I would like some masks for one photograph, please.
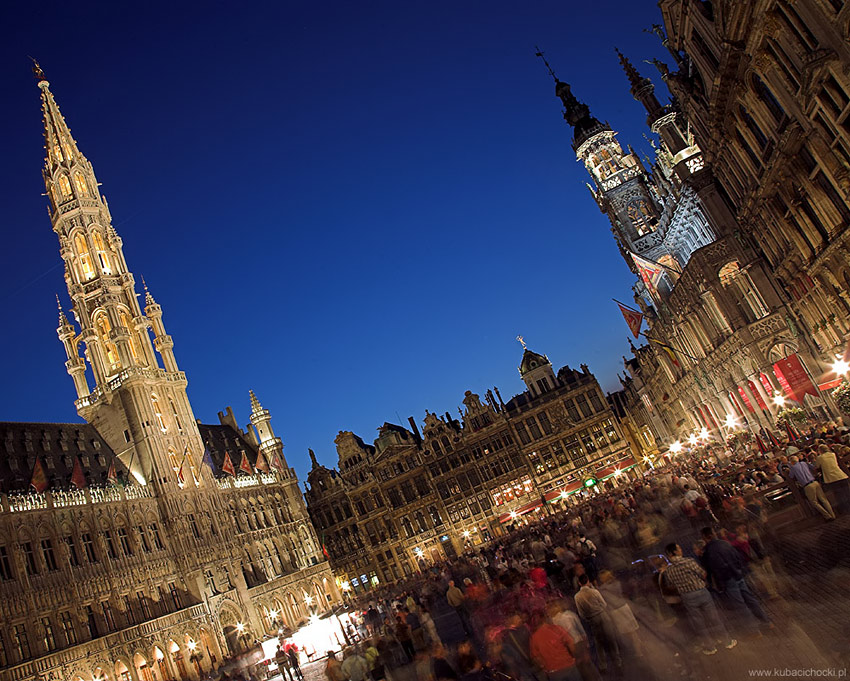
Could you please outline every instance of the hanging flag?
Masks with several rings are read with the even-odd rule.
[[[249,474],[253,474],[254,472],[244,450],[243,449],[239,469]]]
[[[75,460],[70,480],[73,485],[79,489],[82,489],[86,487],[86,479],[79,457],[75,456]]]
[[[795,430],[788,421],[786,418],[785,425],[786,431],[789,438],[789,442],[793,443],[797,442],[799,437]]]
[[[36,460],[33,469],[30,485],[35,491],[40,493],[45,491],[49,486],[45,470],[40,457],[36,457]]]
[[[256,463],[256,470],[263,472],[269,472],[269,466],[264,455],[263,455],[262,451],[259,451],[257,456]]]
[[[207,465],[210,469],[213,474],[215,474],[216,470],[212,457],[211,452],[209,448],[205,447],[204,452],[202,459],[202,463]]]
[[[221,468],[222,472],[226,473],[232,476],[236,476],[236,472],[228,452],[225,452],[223,463]]]
[[[678,359],[675,349],[671,346],[660,341],[656,339],[649,338],[649,340],[657,345],[663,349],[667,355],[673,365],[677,368],[681,368],[681,365]]]
[[[657,286],[661,279],[664,269],[662,265],[653,261],[643,258],[630,251],[629,252],[633,261],[644,283],[653,297],[658,298]]]
[[[325,558],[329,560],[330,556],[325,543],[324,538],[324,531],[321,536],[321,541],[320,539],[322,553]]]
[[[776,436],[771,429],[765,429],[766,434],[772,448],[777,449],[781,448],[781,445],[779,441]]]
[[[755,438],[758,449],[761,454],[765,454],[769,451],[757,432]]]
[[[177,482],[181,487],[185,484],[185,480],[183,472],[183,462],[181,462],[180,466],[177,472]],[[184,460],[185,462],[185,455]]]
[[[628,326],[635,338],[639,338],[643,318],[643,314],[615,300]]]
[[[276,451],[273,455],[271,462],[271,467],[277,470],[282,473],[285,469]]]
[[[110,464],[107,474],[107,482],[110,484],[117,484],[118,480],[118,476],[116,471],[114,458]]]

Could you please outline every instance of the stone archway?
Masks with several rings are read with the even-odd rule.
[[[154,681],[154,673],[152,668],[148,663],[147,659],[140,653],[135,653],[133,660],[133,665],[135,669],[137,677],[142,681]]]
[[[132,681],[132,675],[128,666],[123,660],[119,659],[114,666],[114,678],[118,681]]]

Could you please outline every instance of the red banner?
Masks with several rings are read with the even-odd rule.
[[[729,397],[730,401],[738,415],[743,418],[744,416],[743,412],[734,393],[730,392]]]
[[[798,355],[794,353],[773,365],[775,375],[780,385],[787,396],[798,403],[802,403],[805,394],[810,394],[817,397],[818,393],[801,362]]]
[[[767,410],[767,406],[765,402],[753,381],[748,381],[748,386],[756,401],[760,409],[764,411]]]
[[[742,400],[748,411],[754,413],[755,411],[743,387],[738,386],[738,392]]]

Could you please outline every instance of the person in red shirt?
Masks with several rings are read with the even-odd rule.
[[[546,608],[546,617],[533,633],[530,640],[530,651],[532,659],[545,671],[549,681],[582,681],[576,666],[574,641],[568,632],[561,627],[553,623],[552,618],[559,612],[560,608],[556,602],[550,602]]]

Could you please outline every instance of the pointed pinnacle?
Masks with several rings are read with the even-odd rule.
[[[262,407],[260,403],[253,390],[249,390],[250,401],[251,403],[252,411],[256,413],[262,411]]]
[[[630,61],[619,49],[615,47],[615,52],[617,53],[620,62],[629,80],[630,84],[633,89],[637,89],[643,84],[641,75]]]

